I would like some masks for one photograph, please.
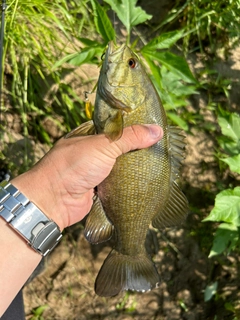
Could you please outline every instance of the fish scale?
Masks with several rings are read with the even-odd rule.
[[[124,290],[129,290],[145,292],[156,287],[160,279],[156,267],[147,253],[144,245],[150,223],[158,229],[181,222],[188,212],[188,202],[177,183],[179,176],[179,169],[184,156],[185,138],[180,129],[168,126],[165,112],[158,95],[151,81],[137,55],[126,44],[116,48],[113,43],[109,43],[99,77],[93,120],[81,126],[68,135],[68,137],[79,135],[98,134],[104,134],[112,141],[118,140],[121,136],[124,127],[135,124],[143,124],[154,123],[159,125],[163,128],[164,136],[157,144],[145,149],[132,151],[119,157],[108,177],[98,186],[93,205],[86,222],[84,234],[88,241],[95,244],[108,240],[114,234],[114,247],[104,262],[96,279],[95,286],[95,292],[101,296],[113,296]]]

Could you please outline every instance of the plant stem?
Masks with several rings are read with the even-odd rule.
[[[3,56],[4,38],[4,31],[5,21],[5,17],[6,1],[4,0],[2,2],[2,8],[1,25],[0,43],[1,44],[0,49],[0,121],[1,119],[1,109],[3,105],[2,97],[3,83]]]

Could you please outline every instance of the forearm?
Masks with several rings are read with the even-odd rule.
[[[0,251],[1,255],[0,272],[0,318],[13,299],[22,287],[39,263],[41,259],[41,255],[33,250],[30,246],[28,246],[25,240],[20,236],[0,217]]]
[[[26,240],[21,236],[0,216],[0,251],[1,255],[0,270],[0,318],[16,295],[23,286],[27,280],[39,263],[42,257],[41,255],[28,245]],[[17,177],[10,182],[15,187],[40,209],[47,217],[57,223],[61,231],[68,225],[67,213],[65,219],[64,214],[67,210],[62,203],[62,193],[64,188],[60,185],[60,179],[57,173],[48,162],[48,157],[39,163],[29,171]],[[77,220],[79,221],[81,216],[79,213],[84,206],[77,201],[77,210],[79,215]],[[78,196],[81,203],[82,195]],[[87,213],[88,208],[83,212]],[[91,206],[91,201],[88,206]],[[89,199],[91,200],[92,195]]]
[[[0,272],[0,318],[13,299],[25,283],[40,261],[42,256],[27,244],[27,241],[14,230],[4,219],[0,217],[0,251],[1,255]],[[54,206],[54,200],[48,190],[46,183],[46,178],[43,177],[42,172],[35,168],[19,176],[11,181],[11,184],[15,187],[31,201],[40,208],[42,212],[55,222],[61,224],[61,221],[56,221],[55,216],[51,216],[52,210]],[[61,231],[64,226],[61,225]],[[43,190],[47,190],[47,194]]]

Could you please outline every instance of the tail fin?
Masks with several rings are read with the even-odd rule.
[[[120,253],[113,249],[108,256],[104,262],[102,266],[96,279],[95,286],[95,292],[100,296],[108,297],[109,296],[114,296],[124,290],[130,290],[143,292],[148,291],[154,288],[158,285],[159,280],[159,276],[155,266],[148,256],[143,254],[142,255],[132,256],[124,255]]]

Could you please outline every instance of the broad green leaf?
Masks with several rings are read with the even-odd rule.
[[[163,104],[166,100],[171,105],[172,100],[171,99],[170,95],[164,89],[163,91],[162,85],[163,83],[161,74],[159,66],[158,66],[150,59],[147,58],[149,57],[144,57],[152,73],[149,76],[156,89],[161,101],[162,101]],[[175,106],[172,102],[172,107],[175,108]]]
[[[231,156],[238,155],[240,152],[240,142],[233,141],[233,140],[225,136],[220,136],[218,139],[219,144],[221,147],[225,152],[226,153]]]
[[[68,63],[73,65],[75,66],[79,66],[85,63],[91,63],[93,62],[93,58],[95,58],[101,54],[102,50],[103,49],[98,47],[98,48],[91,47],[89,48],[84,48],[80,53],[68,61]]]
[[[152,81],[154,78],[155,84],[154,82],[155,87],[161,88],[162,80],[161,74],[159,66],[156,65],[152,60],[147,57],[144,57],[148,65],[149,66],[153,76],[153,77]]]
[[[239,155],[240,151],[240,118],[239,114],[227,112],[227,111],[220,109],[220,114],[218,117],[218,122],[221,128],[223,135],[218,139],[219,145],[223,148],[225,152],[231,156],[235,156]]]
[[[55,63],[52,68],[53,70],[65,63],[68,63],[77,66],[79,66],[84,63],[92,63],[96,61],[93,61],[94,58],[101,55],[105,47],[105,45],[97,42],[82,38],[79,40],[81,40],[83,44],[88,44],[90,45],[84,48],[79,52],[77,52],[67,55]]]
[[[58,61],[52,66],[52,70],[56,69],[57,68],[63,64],[74,58],[80,54],[77,52],[75,53],[74,53],[67,55]]]
[[[233,113],[225,113],[224,116],[218,116],[218,122],[221,128],[223,135],[224,135],[230,138],[237,143],[240,144],[240,118],[239,114]]]
[[[207,286],[204,292],[204,301],[206,302],[210,300],[216,293],[217,291],[218,283],[217,281],[212,284]]]
[[[137,0],[103,0],[110,5],[113,11],[115,11],[118,17],[124,25],[126,27],[128,35],[130,35],[131,30],[133,26],[137,25],[151,19],[152,16],[147,14],[141,7],[136,6]]]
[[[151,78],[153,85],[154,83],[155,89],[156,89],[161,101],[162,102],[165,109],[166,110],[175,110],[176,107],[173,100],[171,95],[166,91],[161,88],[162,82],[163,81],[157,81],[154,75],[150,75],[150,80]]]
[[[153,52],[147,51],[142,51],[143,56],[149,59],[155,60],[159,62],[163,65],[169,70],[175,74],[181,77],[182,80],[191,83],[196,83],[196,81],[192,74],[188,65],[185,59],[170,52],[163,52],[151,51]]]
[[[176,114],[171,112],[168,112],[167,115],[172,121],[183,129],[187,131],[188,129],[188,124]]]
[[[81,38],[83,37],[79,38],[79,39],[84,46],[89,47],[93,46],[95,47],[99,47],[104,46],[103,44],[99,43],[100,42],[93,40],[88,39],[90,38]]]
[[[103,38],[105,41],[107,43],[112,40],[115,42],[116,41],[115,32],[111,22],[107,15],[106,11],[103,8],[96,0],[91,0],[92,8],[93,6],[94,16],[94,20],[97,31]]]
[[[178,107],[180,106],[184,106],[186,104],[186,100],[175,97],[174,93],[170,92],[169,92],[167,88],[165,88],[165,78],[162,78],[159,67],[149,61],[150,68],[153,73],[150,77],[161,100],[166,111],[167,110],[174,110]]]
[[[210,213],[208,217],[203,220],[204,221],[221,221],[229,223],[234,225],[235,226],[240,226],[240,187],[236,187],[235,189],[227,189],[219,193],[216,197],[215,201],[215,205],[213,209]]]
[[[219,159],[221,160],[229,165],[231,171],[236,172],[240,174],[240,154],[237,155],[232,157],[225,158]]]
[[[163,90],[167,90],[170,94],[172,94],[177,97],[189,96],[189,95],[197,93],[195,85],[190,85],[185,83],[181,81],[181,77],[170,71],[164,66],[162,66],[161,69],[161,73],[163,85]]]
[[[187,106],[187,104],[188,104],[186,99],[183,98],[185,97],[180,98],[176,96],[172,95],[169,93],[167,93],[169,97],[170,96],[172,97],[169,99],[165,99],[164,102],[164,106],[165,110],[176,110],[177,108]]]
[[[186,96],[195,93],[196,86],[192,85],[186,84],[181,81],[181,77],[175,74],[170,71],[164,66],[160,67],[153,62],[148,56],[144,57],[150,68],[152,73],[150,77],[157,91],[165,109],[166,110],[174,110],[179,107],[185,106],[187,103]],[[188,128],[187,122],[172,113],[168,113],[169,117],[174,123],[179,125],[185,130],[189,129]]]
[[[157,37],[153,39],[145,46],[140,50],[142,51],[148,51],[160,49],[168,49],[178,41],[183,35],[183,31],[172,31],[170,32],[164,33]]]
[[[170,95],[165,91],[161,88],[162,82],[159,78],[156,79],[155,75],[149,75],[150,78],[152,82],[156,89],[162,103],[165,104],[167,103],[172,106],[172,109],[175,109],[175,106],[172,100]],[[164,106],[165,108],[165,105]]]
[[[218,255],[222,253],[227,249],[228,253],[236,246],[239,236],[238,227],[228,223],[221,223],[218,228],[215,234],[214,240],[213,241],[213,245],[210,252],[209,257],[209,258]]]
[[[233,304],[229,302],[225,302],[227,303],[224,303],[224,308],[227,310],[233,312],[231,313],[235,313],[235,308]],[[236,318],[232,319],[235,320],[239,320]]]

